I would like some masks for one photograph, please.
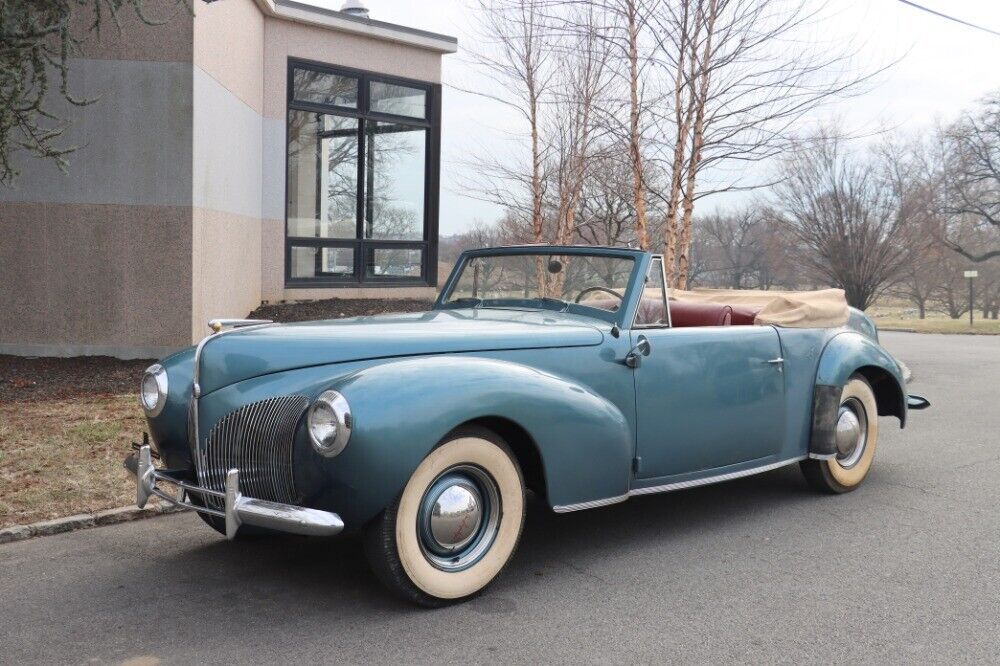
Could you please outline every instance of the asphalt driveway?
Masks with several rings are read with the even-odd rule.
[[[875,466],[863,488],[839,498],[811,493],[795,467],[712,487],[632,499],[622,505],[558,516],[533,506],[520,550],[508,571],[483,598],[438,611],[417,610],[387,597],[368,572],[362,556],[351,543],[285,538],[228,543],[191,515],[178,515],[0,546],[0,663],[97,663],[141,659],[140,663],[275,662],[405,663],[552,662],[1000,662],[1000,447],[1000,338],[885,333],[882,341],[910,366],[916,378],[910,389],[931,398],[933,409],[911,415],[911,425],[902,433],[886,418]]]

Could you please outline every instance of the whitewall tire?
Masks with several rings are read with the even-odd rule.
[[[426,606],[436,607],[474,597],[495,580],[514,554],[522,532],[525,514],[525,492],[522,474],[515,457],[504,441],[493,432],[481,427],[469,426],[454,431],[421,462],[398,497],[365,531],[365,551],[374,573],[388,588],[409,601]]]

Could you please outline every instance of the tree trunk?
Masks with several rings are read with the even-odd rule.
[[[689,79],[686,75],[688,44],[698,32],[695,25],[693,36],[689,20],[690,0],[683,0],[682,5],[681,23],[678,27],[679,42],[678,47],[678,59],[674,82],[674,107],[676,131],[671,170],[671,181],[664,228],[664,265],[668,287],[673,285],[676,272],[676,255],[678,226],[677,222],[689,126],[692,112],[693,95],[688,94],[685,98],[685,91],[689,91]]]
[[[638,41],[637,8],[635,0],[626,0],[626,9],[628,16],[628,28],[629,36],[628,53],[630,72],[630,125],[629,148],[633,180],[633,197],[636,219],[636,231],[639,247],[645,251],[649,248],[643,168],[640,140],[640,114],[638,98]]]
[[[529,77],[527,82],[528,90],[532,169],[531,176],[532,214],[531,223],[534,244],[540,244],[543,239],[543,219],[542,215],[543,201],[543,195],[541,179],[541,158],[539,148],[538,108],[538,97],[533,77]],[[546,269],[540,256],[536,262],[536,269],[538,284],[538,296],[543,297],[547,296]]]
[[[697,92],[691,91],[695,98],[695,113],[692,131],[692,146],[687,168],[678,256],[678,273],[676,283],[678,289],[687,289],[689,258],[696,178],[701,159],[704,140],[704,121],[709,89],[712,54],[712,42],[717,14],[718,0],[709,0],[709,8],[705,28],[706,32],[703,52],[700,60]]]

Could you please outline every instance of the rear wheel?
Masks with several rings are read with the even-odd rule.
[[[840,494],[856,489],[868,475],[874,458],[878,436],[877,407],[873,391],[867,381],[859,375],[853,375],[843,389],[836,427],[837,455],[830,460],[805,460],[799,464],[809,484],[821,492]]]
[[[364,539],[365,551],[374,573],[390,590],[410,602],[429,607],[438,607],[470,598],[480,593],[496,578],[512,557],[521,536],[525,513],[525,494],[523,478],[516,460],[506,443],[493,432],[479,427],[465,427],[454,432],[422,461],[397,499],[367,527]]]

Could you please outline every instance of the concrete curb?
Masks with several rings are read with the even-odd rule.
[[[91,514],[79,514],[62,518],[0,529],[0,544],[10,543],[38,536],[48,536],[93,527],[117,524],[182,511],[182,507],[158,504],[141,509],[137,507],[122,507],[99,511]]]

